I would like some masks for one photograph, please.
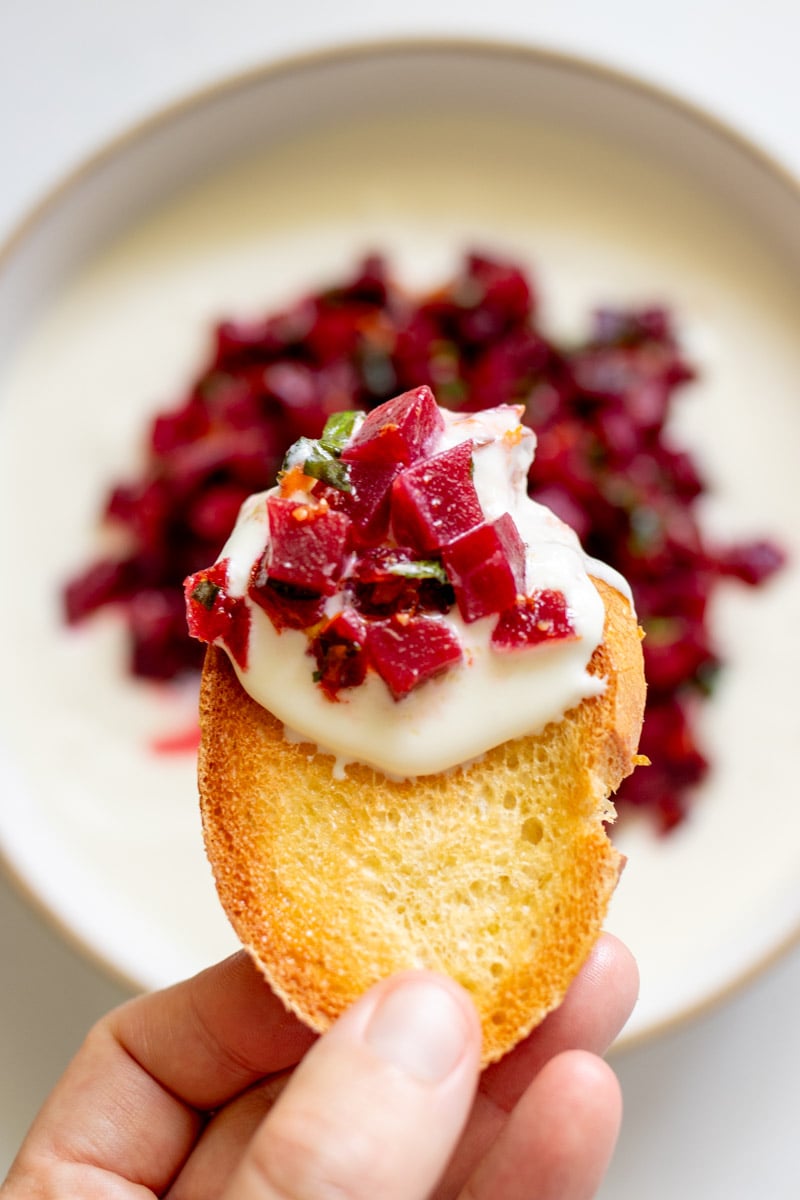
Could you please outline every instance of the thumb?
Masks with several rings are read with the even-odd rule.
[[[421,971],[396,976],[377,985],[349,1009],[305,1057],[281,1097],[255,1135],[224,1196],[232,1200],[314,1200],[335,1196],[340,1200],[419,1200],[428,1195],[443,1171],[466,1121],[478,1082],[481,1035],[477,1015],[468,995],[451,980]]]

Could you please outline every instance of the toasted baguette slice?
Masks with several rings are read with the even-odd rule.
[[[607,607],[604,640],[589,668],[608,680],[604,694],[584,702],[538,735],[508,741],[467,766],[401,783],[359,764],[335,772],[335,760],[310,745],[286,741],[281,723],[244,693],[223,651],[208,649],[200,701],[202,736],[199,777],[205,841],[221,901],[237,934],[284,1003],[320,1032],[375,981],[401,969],[427,967],[452,975],[471,993],[482,1020],[485,1063],[499,1058],[557,1006],[599,934],[622,862],[603,825],[615,815],[608,797],[634,765],[645,694],[639,630],[627,600],[604,583],[595,581]]]

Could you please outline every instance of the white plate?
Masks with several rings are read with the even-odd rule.
[[[193,694],[175,695],[125,678],[121,629],[110,614],[68,633],[59,619],[59,584],[95,553],[97,512],[111,480],[133,473],[148,414],[172,402],[203,359],[209,325],[221,314],[255,315],[347,272],[361,252],[376,247],[388,252],[398,274],[414,286],[446,277],[466,247],[477,246],[522,258],[539,280],[548,326],[561,335],[579,331],[593,304],[655,300],[673,306],[702,379],[681,402],[675,436],[699,451],[715,486],[706,521],[729,536],[770,533],[791,550],[794,564],[763,592],[728,587],[714,616],[728,671],[703,723],[716,770],[688,822],[666,841],[644,824],[627,824],[618,837],[630,859],[609,921],[639,955],[642,999],[625,1037],[642,1037],[712,1001],[772,957],[800,929],[800,820],[793,757],[800,738],[796,682],[800,678],[798,449],[800,445],[800,198],[793,183],[738,138],[677,102],[628,80],[571,60],[508,47],[449,43],[383,46],[335,52],[255,73],[164,113],[103,152],[44,203],[5,250],[0,284],[4,369],[0,424],[0,539],[5,584],[0,591],[4,684],[0,696],[0,845],[12,874],[74,940],[112,971],[139,986],[158,986],[203,966],[234,946],[203,859],[191,758],[166,759],[149,752],[152,737],[183,727],[194,706]]]

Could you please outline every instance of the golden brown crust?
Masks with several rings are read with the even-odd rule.
[[[412,781],[394,781],[360,764],[336,771],[333,757],[284,739],[282,725],[243,691],[223,651],[208,649],[200,704],[202,735],[199,780],[205,841],[221,901],[235,930],[276,991],[308,1024],[321,1031],[376,980],[403,968],[425,967],[449,973],[471,991],[483,1023],[485,1062],[498,1059],[557,1005],[597,937],[619,874],[621,858],[606,836],[603,821],[614,815],[607,796],[633,768],[644,704],[644,682],[639,631],[627,601],[605,583],[595,581],[607,608],[604,640],[589,668],[607,680],[603,695],[586,701],[538,735],[508,741],[466,767]]]

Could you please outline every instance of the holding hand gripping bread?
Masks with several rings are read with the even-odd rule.
[[[483,1023],[485,1061],[500,1057],[558,1004],[598,934],[621,867],[603,825],[614,813],[607,796],[633,768],[645,696],[639,635],[624,580],[584,556],[573,533],[525,493],[535,439],[512,406],[458,416],[438,409],[428,388],[418,388],[368,414],[336,414],[318,442],[303,440],[290,450],[279,487],[248,502],[218,564],[186,581],[191,631],[210,643],[201,696],[200,788],[206,844],[223,904],[239,936],[288,1005],[321,1030],[375,980],[403,968],[428,967],[448,973],[471,991]]]

